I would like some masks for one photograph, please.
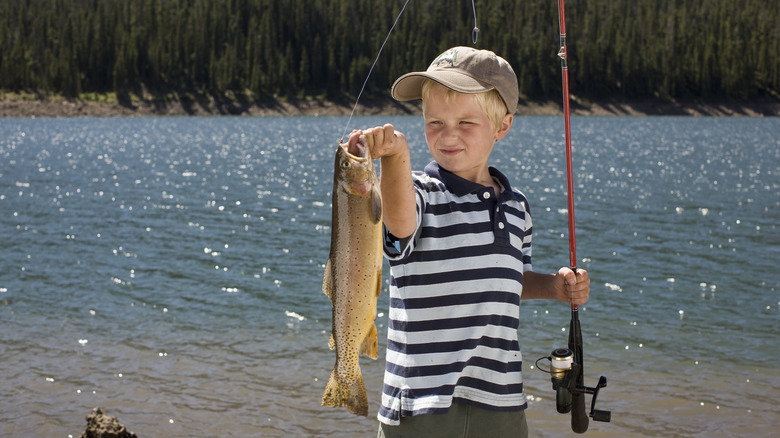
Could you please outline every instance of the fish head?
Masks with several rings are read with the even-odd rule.
[[[373,162],[371,158],[370,151],[364,136],[360,136],[356,142],[350,142],[339,144],[336,155],[334,174],[336,184],[343,190],[350,194],[360,196],[371,196],[372,191],[377,181],[376,173]]]

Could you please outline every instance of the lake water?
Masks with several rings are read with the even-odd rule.
[[[372,408],[367,419],[318,404],[336,356],[327,347],[331,310],[320,284],[330,240],[330,197],[334,149],[347,121],[345,117],[1,119],[0,126],[0,437],[78,437],[93,406],[101,406],[140,437],[375,436],[383,366],[388,304],[386,291],[379,301],[380,359],[361,361]],[[591,423],[589,435],[599,437],[654,436],[685,437],[775,436],[780,419],[780,268],[780,118],[574,117],[573,128],[578,265],[589,270],[593,282],[590,302],[581,310],[587,385],[606,375],[609,385],[600,392],[598,408],[612,411],[612,423]],[[492,160],[530,199],[535,228],[534,267],[549,273],[568,263],[563,124],[561,117],[519,117],[509,137],[499,142]],[[567,415],[557,414],[548,375],[532,367],[534,360],[567,343],[569,308],[562,302],[526,301],[521,306],[521,334],[532,437],[572,436]],[[420,169],[429,161],[419,117],[355,117],[349,130],[391,122],[407,134],[413,149],[413,168]]]

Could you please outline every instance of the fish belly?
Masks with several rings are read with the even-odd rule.
[[[329,347],[336,350],[336,362],[322,398],[322,406],[345,407],[354,414],[367,416],[368,412],[368,403],[359,361],[360,353],[377,359],[377,335],[375,322],[377,301],[381,288],[382,257],[381,252],[381,222],[377,223],[370,217],[358,214],[354,210],[337,216],[343,220],[333,223],[331,253],[326,266],[322,289],[331,299],[333,307],[333,325]],[[340,203],[334,201],[334,208]]]

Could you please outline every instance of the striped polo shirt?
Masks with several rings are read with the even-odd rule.
[[[511,411],[527,408],[521,375],[522,360],[518,340],[519,310],[523,272],[531,270],[531,242],[532,224],[527,200],[520,192],[513,189],[506,177],[494,168],[490,168],[491,175],[503,188],[498,196],[493,189],[458,177],[432,162],[423,173],[413,172],[417,206],[417,229],[411,237],[400,241],[386,232],[385,254],[391,265],[389,321],[384,385],[378,420],[389,425],[399,425],[401,416],[446,412],[454,400],[470,403],[487,409]]]

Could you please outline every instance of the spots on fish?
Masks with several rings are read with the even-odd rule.
[[[346,406],[352,414],[367,415],[367,399],[359,364],[359,356],[363,353],[375,359],[377,346],[375,320],[376,310],[377,288],[381,283],[381,206],[375,205],[382,200],[377,194],[378,181],[371,161],[353,162],[348,171],[341,171],[339,163],[350,158],[344,155],[343,147],[338,147],[337,152],[333,196],[333,223],[331,227],[331,249],[323,283],[323,290],[331,299],[333,306],[333,322],[332,337],[337,359],[322,398],[322,406]],[[363,190],[367,182],[371,187],[367,197]],[[352,192],[353,187],[361,188],[358,192]],[[369,172],[366,177],[360,172]]]

